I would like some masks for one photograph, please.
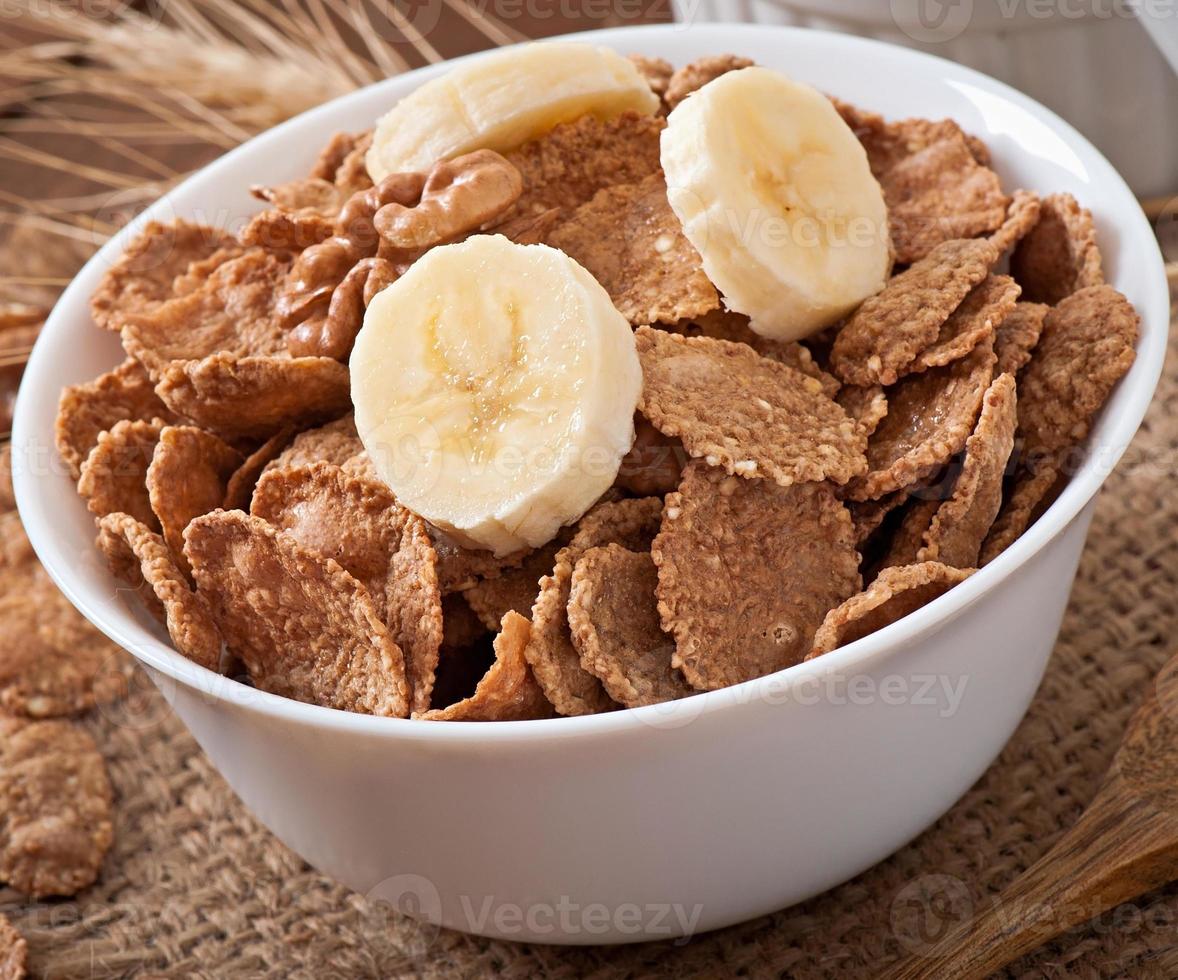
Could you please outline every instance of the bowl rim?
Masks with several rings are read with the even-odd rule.
[[[750,681],[671,702],[592,715],[523,721],[434,723],[418,719],[378,717],[309,704],[254,689],[192,663],[161,639],[147,644],[129,636],[72,577],[69,568],[50,558],[45,569],[66,596],[98,629],[148,667],[158,684],[162,675],[216,702],[236,705],[286,723],[400,740],[458,743],[515,742],[614,735],[657,728],[676,728],[707,713],[739,709],[744,702],[779,696],[824,676],[846,676],[904,650],[906,644],[937,630],[993,590],[1059,536],[1095,496],[1138,429],[1153,396],[1163,366],[1168,330],[1143,331],[1134,365],[1118,387],[1126,389],[1119,415],[1109,420],[1103,454],[1090,453],[1054,503],[1018,540],[984,568],[939,598],[889,626],[823,656]],[[724,45],[738,51],[742,38],[778,36],[844,47],[851,52],[880,52],[939,67],[952,80],[966,82],[1016,105],[1083,155],[1112,195],[1134,203],[1127,213],[1118,216],[1116,227],[1128,237],[1153,236],[1152,228],[1123,179],[1091,143],[1055,113],[1005,83],[937,56],[875,40],[809,28],[739,24],[701,23],[622,27],[557,36],[544,41],[591,43],[622,49],[651,36],[703,34],[709,47]],[[478,52],[390,77],[311,109],[261,133],[216,159],[157,201],[116,233],[89,261],[59,299],[46,325],[46,335],[59,320],[75,319],[90,297],[81,293],[79,278],[93,264],[121,254],[127,240],[152,218],[169,214],[170,200],[196,178],[331,112],[340,104],[379,87],[406,91],[458,64],[488,52]],[[1144,277],[1148,295],[1137,305],[1144,323],[1157,318],[1168,325],[1169,296],[1160,249]],[[35,345],[17,403],[13,431],[13,446],[28,444],[35,424],[25,393],[48,358],[44,343]],[[35,496],[37,476],[18,466],[13,472],[18,509],[24,513]],[[51,529],[35,521],[25,528],[35,551],[44,559]]]

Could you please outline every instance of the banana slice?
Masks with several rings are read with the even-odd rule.
[[[470,547],[488,548],[500,555],[552,541],[560,527],[579,518],[613,482],[634,437],[632,420],[643,382],[632,330],[594,278],[566,254],[545,245],[518,245],[501,236],[480,236],[430,250],[394,283],[375,296],[367,310],[350,361],[356,427],[378,473],[402,503]]]
[[[752,67],[725,74],[699,89],[673,110],[661,138],[661,160],[667,179],[669,201],[687,237],[701,255],[705,272],[724,296],[728,308],[750,316],[754,331],[778,340],[796,340],[829,325],[883,287],[891,263],[885,204],[880,186],[871,173],[862,146],[825,95],[765,68]]]
[[[462,64],[415,90],[378,121],[366,160],[368,173],[376,183],[393,172],[425,170],[437,161],[481,148],[505,152],[541,135],[556,125],[591,113],[607,120],[629,110],[653,115],[660,102],[631,61],[609,49],[581,43],[533,43],[489,54]]]

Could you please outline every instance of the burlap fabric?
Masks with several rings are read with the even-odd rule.
[[[914,843],[852,882],[799,907],[680,944],[578,949],[516,945],[423,928],[325,879],[280,845],[241,805],[146,680],[132,698],[95,714],[86,722],[104,750],[117,792],[117,841],[98,884],[74,901],[25,904],[11,891],[0,890],[0,908],[28,938],[34,976],[92,979],[123,976],[332,978],[417,976],[600,977],[762,976],[819,977],[871,976],[883,963],[919,946],[963,910],[981,908],[1049,847],[1091,799],[1136,705],[1166,658],[1177,648],[1178,496],[1172,488],[1178,461],[1178,362],[1172,349],[1165,376],[1141,433],[1103,492],[1057,649],[1029,714],[995,765],[953,810]],[[1178,977],[1178,886],[1171,886],[1083,926],[1011,968],[1010,977]]]

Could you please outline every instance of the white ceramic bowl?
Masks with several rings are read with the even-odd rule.
[[[1011,735],[1036,689],[1057,633],[1099,485],[1134,434],[1154,390],[1165,348],[1169,304],[1161,260],[1149,227],[1126,185],[1091,145],[1050,112],[1001,84],[945,61],[862,39],[781,28],[703,25],[606,31],[584,37],[628,51],[661,55],[679,64],[703,53],[739,52],[885,115],[950,116],[988,141],[1006,186],[1072,192],[1095,213],[1109,277],[1141,310],[1144,328],[1136,364],[1116,392],[1094,434],[1095,451],[1048,513],[1004,555],[952,592],[897,624],[810,663],[742,685],[666,705],[590,717],[482,725],[373,718],[288,701],[218,677],[180,658],[134,602],[127,603],[92,549],[93,523],[52,451],[53,422],[60,389],[110,368],[121,356],[116,338],[91,327],[86,304],[105,266],[147,215],[114,239],[75,279],[54,310],[30,362],[16,415],[16,490],[28,534],[50,574],[84,614],[139,659],[233,788],[264,823],[310,863],[359,891],[386,899],[431,923],[512,939],[588,944],[662,938],[723,926],[791,904],[843,881],[884,858],[935,820],[978,778]],[[207,167],[148,213],[238,221],[257,208],[246,188],[302,174],[332,131],[365,127],[399,97],[445,68],[437,66],[361,90],[274,129]]]

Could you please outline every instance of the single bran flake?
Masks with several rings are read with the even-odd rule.
[[[685,236],[667,200],[666,184],[660,172],[637,183],[603,189],[554,230],[547,238],[549,244],[562,250],[588,270],[608,292],[618,310],[634,325],[670,322],[701,315],[720,307],[719,295],[703,271],[699,255]]]
[[[910,486],[932,474],[962,449],[974,426],[984,394],[992,379],[994,356],[990,343],[985,343],[960,360],[943,367],[910,376],[889,391],[888,413],[871,437],[867,449],[868,473],[848,488],[848,496],[854,500],[870,500]]]
[[[891,279],[880,292],[864,301],[850,317],[836,338],[831,354],[831,364],[834,371],[844,382],[864,386],[875,384],[892,385],[909,370],[922,351],[937,343],[942,327],[972,289],[985,279],[997,257],[996,249],[983,239],[948,241],[936,247],[924,258]]]
[[[469,698],[445,708],[427,711],[420,717],[432,721],[492,721],[525,720],[552,717],[554,712],[534,678],[524,654],[528,644],[531,628],[527,619],[515,612],[508,612],[503,618],[501,630],[494,643],[495,661]]]
[[[965,445],[965,459],[951,496],[938,508],[917,558],[921,561],[937,561],[955,568],[977,567],[982,546],[1001,506],[1003,478],[1013,448],[1017,416],[1017,401],[1015,379],[1011,374],[1001,374],[985,393],[978,423]]]
[[[661,627],[656,592],[659,573],[650,555],[611,545],[587,550],[577,562],[572,578],[568,614],[573,639],[584,669],[600,679],[611,697],[623,706],[632,707],[665,702],[695,693],[679,671],[672,667],[675,642]]]
[[[216,622],[259,689],[298,700],[360,713],[404,717],[409,714],[410,696],[402,651],[390,634],[368,590],[334,561],[306,551],[293,537],[241,512],[217,512],[196,519],[186,531],[186,550],[200,593],[207,597]]]
[[[817,633],[808,660],[831,651],[884,628],[939,597],[970,576],[974,569],[954,569],[936,562],[926,562],[917,564],[885,568],[865,591],[849,599],[829,612]]]
[[[32,721],[0,717],[0,880],[33,899],[55,896],[72,896],[93,883],[113,840],[112,792],[103,758],[89,733],[65,720]]]
[[[696,690],[711,690],[765,675],[800,662],[811,646],[814,633],[826,612],[860,588],[859,562],[850,515],[827,484],[808,483],[784,488],[768,480],[742,480],[696,461],[688,465],[679,491],[667,496],[662,526],[651,550],[658,569],[659,610],[664,628],[676,638],[674,664]]]
[[[662,433],[680,438],[689,454],[745,478],[767,477],[782,485],[829,479],[841,485],[864,472],[864,431],[825,393],[819,381],[756,353],[746,345],[702,337],[688,338],[649,328],[639,328],[635,336],[645,382],[638,409]]]

